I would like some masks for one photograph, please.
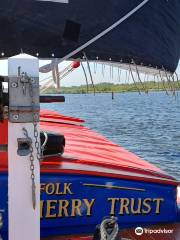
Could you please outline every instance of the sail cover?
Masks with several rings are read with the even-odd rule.
[[[62,58],[95,37],[121,19],[143,2],[142,0],[65,0],[8,0],[0,2],[0,28],[1,32],[0,41],[0,50],[1,58],[12,56],[23,52],[43,58]],[[83,58],[84,51],[89,60],[96,60],[128,63],[135,62],[137,65],[150,66],[154,68],[166,69],[167,71],[174,72],[177,66],[180,55],[180,0],[149,0],[147,3],[121,23],[102,37],[71,57],[71,59]]]

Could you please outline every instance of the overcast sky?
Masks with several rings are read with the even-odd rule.
[[[130,81],[132,81],[131,79],[129,80],[129,73],[125,71],[121,71],[121,74],[118,74],[118,71],[116,67],[113,67],[113,71],[111,71],[109,66],[106,66],[104,70],[104,67],[103,69],[101,64],[96,64],[92,63],[91,65],[90,63],[91,70],[93,77],[94,82],[97,83],[103,82],[124,83]],[[66,77],[65,78],[61,80],[61,85],[64,86],[78,86],[86,83],[82,68],[80,67],[76,69]],[[0,75],[6,75],[8,74],[7,67],[7,60],[0,60]],[[61,71],[62,70],[72,62],[64,62],[59,65],[59,70]],[[50,73],[48,74],[40,74],[40,79],[42,79],[46,78],[52,74]],[[85,62],[84,64],[87,74],[89,83],[91,82],[89,74],[87,69],[87,65]],[[51,61],[40,61],[40,66],[41,66],[50,62]],[[178,74],[180,74],[180,63],[177,69]],[[141,75],[142,80],[145,79],[145,76]],[[152,77],[153,80],[153,76],[149,76],[149,81]]]

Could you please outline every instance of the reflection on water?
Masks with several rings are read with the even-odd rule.
[[[55,110],[63,114],[79,117],[86,120],[87,126],[106,136],[113,141],[117,143],[163,169],[180,180],[180,98],[175,100],[173,97],[169,97],[164,93],[150,93],[147,95],[143,94],[140,97],[138,93],[126,93],[122,94],[115,94],[115,99],[111,101],[111,94],[98,94],[94,97],[92,94],[86,95],[66,95],[66,103],[54,104],[43,104],[42,107]]]

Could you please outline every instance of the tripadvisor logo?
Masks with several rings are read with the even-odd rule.
[[[139,227],[138,226],[135,230],[135,234],[139,236],[141,236],[142,235],[144,231],[143,228]]]
[[[166,228],[162,229],[161,228],[157,229],[153,229],[147,228],[137,227],[135,230],[135,234],[139,236],[143,235],[144,234],[151,234],[149,235],[154,234],[173,234],[174,230],[172,229],[164,229]]]

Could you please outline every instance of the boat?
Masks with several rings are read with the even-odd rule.
[[[110,141],[105,137],[86,127],[84,121],[78,118],[61,115],[53,111],[43,110],[39,113],[39,102],[61,102],[65,99],[60,96],[39,96],[39,71],[45,73],[52,71],[64,60],[72,60],[88,63],[94,61],[130,70],[131,74],[136,73],[141,84],[140,73],[159,75],[162,82],[179,82],[175,77],[175,72],[180,56],[180,4],[178,0],[168,1],[143,0],[103,1],[88,1],[32,0],[12,1],[2,1],[0,8],[0,25],[3,33],[0,39],[1,59],[8,58],[8,77],[2,76],[0,80],[0,174],[0,235],[3,240],[39,240],[41,230],[41,239],[92,239],[101,240],[109,236],[111,240],[118,239],[119,230],[130,228],[140,228],[157,224],[178,223],[180,219],[178,187],[179,182],[160,169]],[[53,59],[51,63],[39,68],[38,62],[40,58]],[[4,82],[9,84],[8,93],[4,91]]]
[[[47,133],[54,133],[54,138],[60,134],[65,137],[66,143],[63,155],[54,154],[51,156],[47,150],[41,165],[41,237],[77,235],[83,236],[95,233],[96,225],[100,224],[105,216],[117,216],[120,228],[123,229],[140,226],[144,226],[161,223],[174,223],[179,221],[180,217],[177,201],[177,188],[180,183],[155,166],[143,160],[97,133],[84,126],[84,121],[80,119],[64,116],[52,111],[46,110],[41,111],[41,130]],[[7,166],[1,167],[1,198],[0,209],[4,210],[3,217],[4,225],[2,231],[2,238],[6,239],[8,224],[7,213],[8,209],[7,188]]]
[[[64,134],[67,143],[63,157],[47,157],[42,164],[42,181],[41,188],[42,192],[41,213],[42,235],[47,232],[48,236],[57,235],[89,234],[95,232],[96,225],[101,223],[104,216],[118,216],[120,228],[126,228],[161,223],[174,222],[178,222],[180,216],[177,204],[177,187],[179,182],[166,174],[156,167],[108,140],[104,137],[82,125],[83,122],[78,119],[69,118],[70,124],[64,122],[63,117],[53,112],[43,111],[41,114],[41,127],[43,131],[54,131],[59,134]]]

